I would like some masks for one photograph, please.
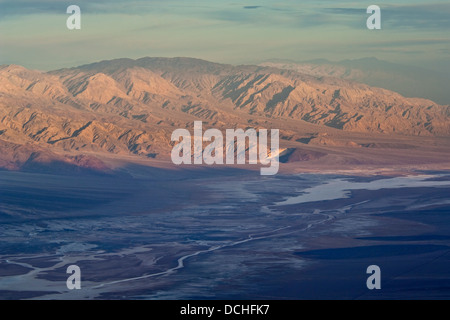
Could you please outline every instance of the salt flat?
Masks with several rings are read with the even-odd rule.
[[[370,176],[326,174],[280,175],[262,178],[257,172],[234,169],[171,172],[164,169],[142,169],[137,175],[121,176],[90,176],[64,177],[0,171],[0,299],[90,299],[94,298],[119,299],[228,299],[373,298],[399,299],[404,298],[448,298],[450,275],[445,267],[450,249],[449,173],[424,172],[411,176]],[[367,292],[365,268],[373,263],[381,266],[386,284],[380,292]],[[66,288],[66,267],[75,263],[82,269],[82,290],[70,291]]]

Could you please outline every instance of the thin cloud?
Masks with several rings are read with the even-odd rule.
[[[98,0],[94,1],[90,0],[78,0],[69,2],[53,0],[40,0],[36,1],[28,0],[6,0],[8,1],[0,0],[0,16],[11,16],[35,14],[58,14],[65,13],[66,8],[71,4],[75,4],[81,7],[83,13],[88,14],[126,13],[127,14],[139,14],[151,12],[153,10],[163,7],[169,7],[179,3],[179,0],[133,0],[129,1],[119,0]]]
[[[450,29],[450,3],[431,3],[429,4],[399,5],[393,5],[389,4],[385,5],[380,5],[382,18],[383,29],[396,29],[403,28],[423,30],[428,30],[432,29],[439,30],[446,30]],[[363,19],[367,17],[366,8],[338,8],[325,8],[321,10],[324,14],[340,15],[350,17],[356,17],[353,19]]]
[[[408,28],[426,30],[424,29],[450,30],[450,3],[442,3],[438,4],[434,4],[413,5],[403,6],[396,6],[388,7],[383,11],[384,17],[388,26],[399,28]]]
[[[261,6],[245,6],[242,8],[247,9],[258,9],[263,7]]]
[[[449,44],[450,42],[450,38],[441,38],[437,39],[419,39],[403,40],[387,41],[369,42],[365,44],[366,46],[375,47],[381,47],[379,46],[388,47],[396,47],[419,46],[426,46],[444,44]]]

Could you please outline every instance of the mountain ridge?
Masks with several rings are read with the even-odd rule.
[[[379,87],[397,92],[407,97],[420,97],[426,99],[430,99],[444,105],[450,105],[450,93],[444,84],[450,82],[450,75],[427,69],[420,66],[411,66],[380,60],[374,57],[367,57],[358,59],[349,59],[335,62],[324,59],[318,59],[301,62],[297,62],[288,60],[268,60],[260,64],[262,66],[271,66],[289,70],[295,70],[316,76],[331,76],[366,84],[372,86]]]
[[[215,127],[221,130],[239,127],[280,128],[291,154],[303,155],[290,158],[309,159],[324,152],[310,149],[315,145],[342,145],[329,136],[325,137],[321,134],[330,130],[337,135],[350,133],[416,136],[450,136],[450,107],[439,105],[429,100],[406,98],[394,92],[330,76],[315,76],[274,67],[249,65],[239,66],[226,65],[192,58],[158,58],[147,57],[139,59],[126,59],[107,60],[78,67],[41,72],[14,65],[0,66],[0,141],[22,145],[27,144],[54,151],[58,154],[95,153],[123,156],[131,154],[148,158],[167,159],[173,144],[170,140],[171,132],[178,128],[190,128],[195,120],[203,120],[206,127]],[[307,150],[295,152],[290,144],[296,141],[308,141]],[[351,141],[341,144],[346,146],[381,145],[375,142],[357,143]]]

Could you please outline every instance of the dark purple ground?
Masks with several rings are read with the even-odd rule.
[[[450,299],[450,185],[390,187],[389,177],[346,176],[311,174],[264,178],[253,172],[233,170],[196,170],[170,171],[137,167],[128,169],[135,176],[61,176],[0,172],[0,299],[90,299],[94,298],[119,299]],[[383,179],[387,187],[377,190],[352,190],[348,198],[283,205],[278,203],[311,188],[337,179],[362,183]],[[66,267],[73,263],[82,269],[82,290],[68,291],[66,287]],[[382,290],[371,291],[366,288],[366,268],[377,264],[382,270]],[[450,177],[444,173],[435,174],[434,181],[449,182]]]

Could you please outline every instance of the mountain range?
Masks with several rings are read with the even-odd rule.
[[[372,86],[379,87],[397,92],[407,97],[419,97],[432,100],[440,104],[446,105],[450,104],[450,92],[447,85],[450,81],[450,74],[443,72],[434,71],[420,66],[412,66],[389,62],[372,57],[350,60],[346,60],[334,62],[322,59],[300,62],[285,60],[270,60],[260,64],[262,66],[269,66],[284,69],[293,70],[318,77],[325,76],[329,76],[362,83]]]
[[[330,147],[359,148],[377,148],[408,149],[409,144],[403,141],[434,141],[450,137],[450,107],[422,98],[407,98],[393,91],[365,84],[323,71],[316,73],[298,67],[272,64],[261,66],[247,65],[237,66],[221,64],[190,58],[147,58],[138,59],[120,59],[100,62],[73,68],[42,72],[15,65],[0,65],[0,168],[11,170],[34,170],[55,167],[71,170],[80,168],[104,171],[110,167],[102,160],[112,157],[135,157],[141,159],[169,160],[172,146],[171,133],[178,128],[192,129],[194,120],[202,120],[206,126],[223,130],[227,128],[280,128],[285,162],[295,162],[323,158],[330,154]]]

